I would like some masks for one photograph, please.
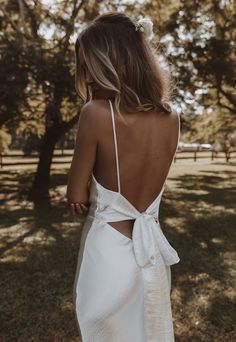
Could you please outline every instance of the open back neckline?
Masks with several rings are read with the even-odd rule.
[[[108,100],[110,107],[112,121],[112,125],[114,142],[115,153],[116,167],[117,182],[118,186],[118,191],[114,191],[109,189],[105,187],[100,183],[97,180],[93,172],[92,171],[92,176],[96,184],[97,184],[104,190],[117,195],[117,194],[123,198],[136,212],[140,214],[141,213],[125,196],[121,194],[120,175],[119,165],[118,150],[117,137],[116,133],[115,120],[113,107],[112,102],[109,98]],[[151,203],[142,213],[143,213],[147,212],[150,208],[159,198],[162,194],[164,190],[165,182],[164,182],[162,187],[158,195]]]

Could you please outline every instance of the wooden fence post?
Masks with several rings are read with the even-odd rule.
[[[211,157],[212,162],[214,159],[214,150],[212,150]]]

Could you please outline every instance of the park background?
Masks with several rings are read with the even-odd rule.
[[[236,315],[235,290],[235,226],[236,116],[236,53],[235,49],[236,33],[236,5],[234,0],[185,0],[120,1],[82,0],[8,0],[0,2],[0,77],[1,81],[0,102],[0,120],[1,192],[0,196],[1,234],[0,250],[1,258],[1,272],[0,341],[79,341],[72,303],[72,293],[83,218],[70,216],[65,205],[66,182],[75,140],[77,124],[82,103],[74,88],[74,44],[77,34],[85,25],[99,14],[112,10],[123,11],[135,20],[145,16],[153,19],[155,35],[152,45],[157,51],[163,64],[172,73],[174,90],[173,103],[181,116],[181,142],[199,145],[188,145],[189,152],[179,149],[168,177],[160,211],[160,219],[163,231],[180,256],[181,261],[172,268],[172,305],[176,342],[215,342],[236,341],[235,319]],[[201,144],[211,144],[211,150],[200,151]],[[166,59],[161,59],[162,53]]]

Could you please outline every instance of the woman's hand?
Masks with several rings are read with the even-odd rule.
[[[89,203],[81,203],[83,202],[77,203],[73,203],[68,201],[67,204],[71,215],[75,216],[78,215],[84,215],[86,216],[88,212],[89,208]]]

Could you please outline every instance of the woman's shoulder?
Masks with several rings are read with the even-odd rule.
[[[159,114],[155,117],[157,117],[157,124],[165,130],[169,132],[169,134],[170,134],[179,129],[180,121],[180,116],[178,112],[175,108],[171,106],[171,107],[168,111],[159,111],[155,113]]]
[[[95,134],[96,132],[96,136],[101,130],[104,130],[104,124],[105,124],[107,120],[103,119],[106,117],[109,110],[109,105],[108,100],[101,100],[95,99],[97,100],[91,100],[84,104],[81,109],[80,112],[80,116],[79,120],[81,124],[85,127],[89,129],[91,134]]]
[[[169,108],[168,106],[168,112],[162,112],[160,116],[159,117],[159,126],[163,133],[165,132],[166,140],[167,138],[168,144],[172,150],[175,150],[176,146],[177,141],[178,142],[180,134],[180,115],[177,109],[176,109],[171,103]]]
[[[102,99],[92,99],[84,104],[81,109],[81,112],[86,113],[93,113],[98,111],[102,111],[102,110],[110,108],[108,107],[109,105],[108,100]]]
[[[180,120],[180,117],[178,111],[174,108],[172,107],[170,112],[169,115],[169,120],[173,122],[173,124],[178,125]]]
[[[93,99],[85,103],[82,107],[80,111],[80,115],[81,119],[86,120],[95,120],[98,122],[101,117],[101,114],[105,112],[109,109],[109,105],[108,100]]]
[[[161,116],[164,118],[170,123],[174,126],[178,126],[180,121],[180,117],[178,112],[174,107],[172,103],[168,102],[169,103],[164,103],[164,107],[167,108],[168,112],[164,113],[165,114]]]

